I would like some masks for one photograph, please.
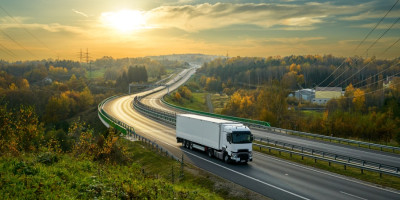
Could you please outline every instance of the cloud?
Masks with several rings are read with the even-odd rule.
[[[349,15],[364,10],[366,6],[362,4],[351,6],[339,6],[328,3],[308,3],[299,5],[287,4],[265,3],[258,4],[250,3],[239,4],[223,3],[218,3],[214,4],[204,3],[205,4],[173,6],[164,6],[158,7],[146,12],[147,22],[156,27],[172,28],[178,28],[190,32],[195,32],[203,30],[223,27],[238,24],[251,24],[266,28],[272,27],[276,25],[287,26],[287,30],[300,30],[304,27],[309,30],[318,24],[324,23],[328,18],[340,15]]]
[[[87,18],[90,17],[88,15],[80,11],[73,9],[72,10],[73,12],[83,16]]]
[[[26,18],[18,17],[19,24],[15,23],[15,21],[10,21],[3,18],[0,18],[0,22],[3,22],[1,27],[0,28],[0,29],[4,30],[9,29],[21,29],[22,27],[26,29],[41,29],[46,31],[55,33],[56,32],[68,32],[78,34],[84,33],[85,32],[83,28],[72,26],[64,25],[58,24],[60,23],[43,24],[35,23],[25,24],[22,19]]]
[[[363,28],[372,28],[377,24],[375,23],[367,23],[369,24],[364,24],[356,26],[352,26],[354,27]],[[382,23],[375,29],[388,29],[392,24],[393,23]],[[391,28],[394,29],[400,29],[400,24],[396,24]]]
[[[322,40],[327,39],[324,37],[302,37],[304,38],[296,37],[291,37],[289,38],[274,38],[262,40],[261,41],[259,40],[255,41],[256,43],[269,44],[273,43],[276,44],[299,44],[306,43],[311,41]]]

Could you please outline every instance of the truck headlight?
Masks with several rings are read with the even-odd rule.
[[[237,153],[233,153],[231,154],[232,158],[236,158],[237,157]]]

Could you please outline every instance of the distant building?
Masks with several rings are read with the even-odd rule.
[[[303,90],[299,90],[295,91],[294,97],[300,101],[307,101],[311,102],[312,100],[315,96],[315,90],[311,89],[301,89]]]
[[[340,98],[342,95],[342,88],[340,87],[316,87],[315,94],[315,98],[313,99],[312,100],[313,103],[320,104],[325,104],[331,99],[336,98]]]
[[[394,80],[399,79],[400,79],[400,77],[395,77],[391,76],[393,77],[387,77],[383,82],[383,88],[387,89],[388,88],[390,87]]]
[[[51,78],[47,77],[45,78],[41,81],[45,84],[51,84],[53,82]]]

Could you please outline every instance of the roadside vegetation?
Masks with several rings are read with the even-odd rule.
[[[308,166],[324,170],[346,176],[354,178],[365,181],[385,187],[393,188],[399,190],[400,188],[400,177],[393,176],[384,174],[381,174],[374,172],[366,170],[361,171],[359,168],[355,168],[334,163],[330,163],[326,161],[316,160],[298,155],[282,152],[275,150],[269,150],[265,148],[260,149],[256,146],[252,146],[254,150],[265,154],[280,158],[302,164]],[[269,146],[273,146],[268,144],[257,142],[258,143]]]
[[[109,96],[127,92],[129,83],[138,83],[155,82],[186,67],[187,63],[165,59],[136,58],[116,59],[104,57],[89,64],[83,64],[71,61],[32,61],[12,63],[0,61],[0,195],[2,199],[260,199],[265,198],[237,185],[210,174],[186,163],[182,172],[180,162],[159,154],[143,143],[128,141],[113,129],[107,129],[99,120],[97,114],[97,104]],[[136,92],[143,88],[134,88]]]
[[[356,58],[345,59],[331,56],[314,56],[308,55],[306,56],[272,57],[264,58],[252,58],[246,57],[220,58],[204,64],[198,71],[197,75],[185,86],[194,96],[201,93],[224,96],[228,94],[229,98],[220,98],[224,102],[214,99],[213,105],[222,105],[221,109],[214,109],[214,112],[219,112],[226,115],[265,121],[276,127],[320,134],[325,135],[359,140],[397,146],[400,142],[400,78],[396,77],[399,71],[399,59],[383,60]],[[324,106],[299,101],[289,96],[294,90],[313,87],[319,84],[323,87],[342,87],[345,92],[341,98],[331,100]],[[189,93],[180,89],[165,99],[172,103],[185,107],[198,104],[202,105],[199,110],[209,111],[205,97],[199,101],[195,97],[190,101],[178,100],[182,92]],[[323,111],[302,111],[303,106],[321,109]],[[333,73],[342,62],[343,66]]]

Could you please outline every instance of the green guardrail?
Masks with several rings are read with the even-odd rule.
[[[162,102],[169,106],[182,110],[189,112],[195,113],[201,115],[210,116],[210,117],[226,119],[228,120],[241,122],[251,124],[255,124],[257,125],[271,127],[269,123],[264,121],[254,120],[243,118],[236,117],[224,115],[217,114],[200,111],[186,108],[174,105],[167,102],[162,97]]]
[[[108,115],[102,108],[103,105],[108,101],[118,96],[112,96],[102,101],[98,106],[98,114],[105,122],[118,131],[125,135],[127,135],[128,131],[127,130],[128,126],[124,123]],[[133,131],[132,129],[131,131]]]

